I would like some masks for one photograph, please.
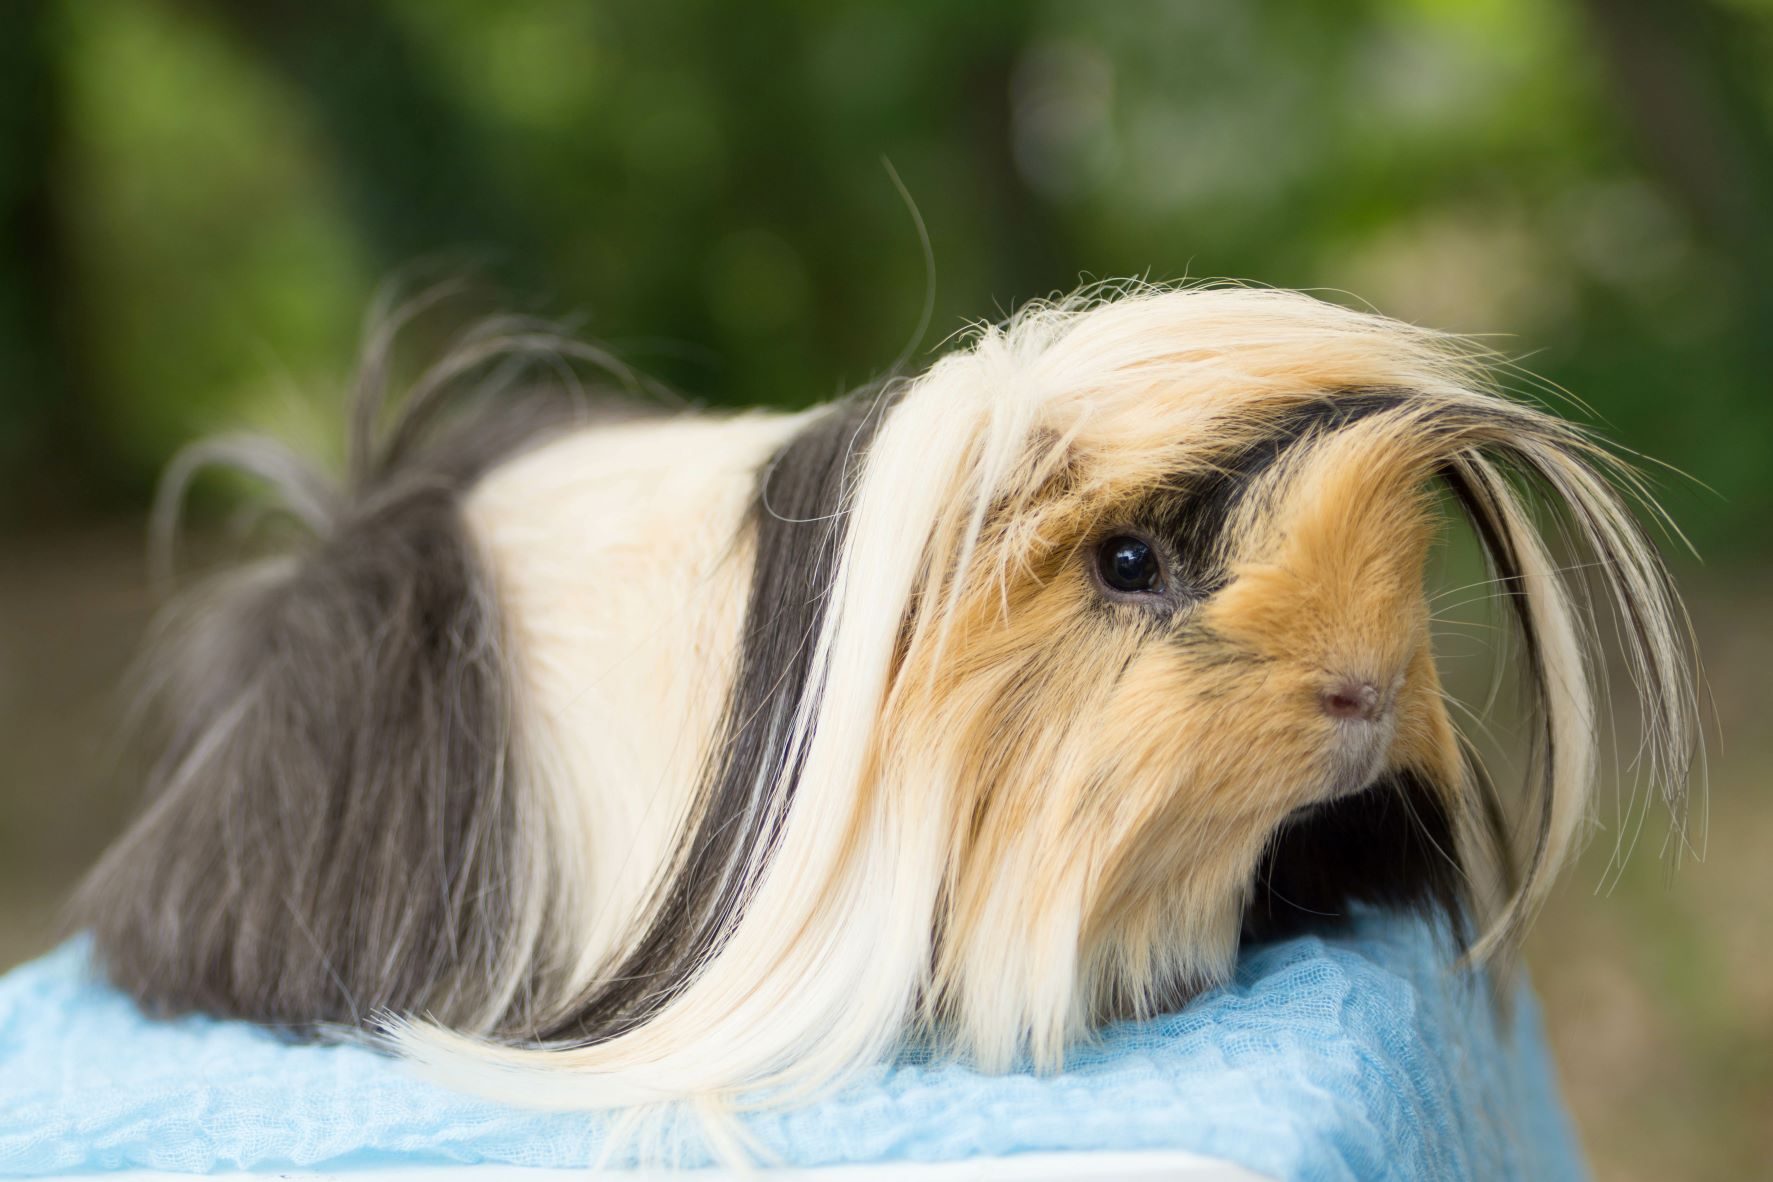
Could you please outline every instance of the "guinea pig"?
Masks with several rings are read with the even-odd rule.
[[[1228,978],[1242,942],[1327,923],[1362,907],[1422,910],[1449,932],[1449,960],[1507,956],[1585,829],[1596,774],[1601,660],[1592,604],[1616,618],[1626,670],[1642,697],[1645,763],[1677,808],[1697,743],[1691,629],[1633,502],[1655,513],[1640,478],[1587,431],[1500,391],[1483,353],[1453,338],[1287,291],[1125,285],[1030,307],[969,337],[926,370],[800,413],[582,412],[570,398],[453,398],[528,337],[482,336],[435,365],[402,400],[385,399],[381,344],[371,357],[340,484],[265,441],[215,441],[175,464],[163,523],[197,467],[228,461],[269,478],[313,537],[198,589],[165,628],[150,670],[149,805],[86,880],[76,908],[108,977],[155,1015],[197,1011],[308,1033],[367,1030],[451,1082],[521,1103],[600,1109],[682,1099],[719,1105],[808,1096],[916,1042],[990,1070],[1052,1068],[1100,1023],[1171,1009]],[[1425,571],[1447,523],[1462,517],[1481,547],[1518,638],[1533,750],[1518,789],[1486,776],[1449,710],[1433,652]]]

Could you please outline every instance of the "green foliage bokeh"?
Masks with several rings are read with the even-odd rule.
[[[24,0],[0,59],[8,132],[0,149],[0,202],[9,214],[0,293],[0,460],[16,476],[0,486],[0,516],[17,523],[136,505],[169,453],[193,434],[243,422],[278,429],[338,396],[375,285],[417,260],[456,256],[485,264],[521,309],[565,317],[645,371],[705,403],[805,404],[868,378],[897,356],[917,322],[926,276],[915,228],[880,160],[890,159],[928,223],[938,280],[930,348],[955,328],[1097,276],[1228,277],[1313,289],[1437,327],[1478,334],[1590,403],[1614,437],[1694,476],[1662,479],[1680,521],[1709,554],[1760,552],[1773,499],[1769,316],[1773,309],[1773,9],[1761,2],[1631,4],[1609,0],[1373,0],[1333,5],[1212,0],[1189,3],[593,4],[569,0],[314,2]]]

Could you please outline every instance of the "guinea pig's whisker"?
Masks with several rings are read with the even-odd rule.
[[[1439,606],[1440,600],[1459,593],[1480,588],[1505,588],[1519,583],[1519,576],[1496,576],[1435,592],[1429,601]],[[1572,574],[1589,570],[1608,569],[1609,564],[1601,561],[1584,561],[1552,566],[1548,568],[1557,574]],[[1487,596],[1466,600],[1465,603],[1483,602]],[[1574,545],[1573,540],[1566,535],[1566,543]]]
[[[1464,629],[1495,633],[1500,633],[1506,630],[1500,625],[1489,621],[1468,619],[1432,613],[1427,617],[1431,623],[1453,629]],[[1457,610],[1458,605],[1446,610]]]
[[[1433,829],[1421,815],[1409,793],[1400,791],[1397,795],[1404,809],[1424,839],[1432,848],[1454,871],[1458,876],[1470,885],[1472,881],[1471,876],[1463,861],[1443,846],[1435,835]]]
[[[1497,743],[1497,738],[1487,718],[1465,702],[1445,689],[1440,689],[1439,699],[1450,708],[1461,713],[1470,720],[1471,724],[1477,728],[1482,736],[1493,744]]]

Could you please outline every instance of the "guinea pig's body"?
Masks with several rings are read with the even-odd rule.
[[[1229,974],[1241,938],[1333,918],[1358,902],[1438,911],[1483,954],[1515,942],[1585,818],[1596,730],[1583,588],[1559,573],[1523,498],[1541,492],[1597,567],[1646,698],[1650,758],[1671,785],[1685,776],[1693,708],[1679,611],[1658,558],[1608,483],[1607,455],[1572,426],[1486,391],[1472,361],[1444,338],[1284,292],[1137,289],[1113,300],[1035,307],[910,379],[797,415],[651,415],[603,423],[544,415],[520,430],[497,404],[434,431],[401,420],[360,457],[344,497],[298,480],[320,541],[241,575],[173,634],[157,690],[166,723],[149,810],[92,875],[81,902],[111,976],[156,1011],[200,1010],[304,1029],[339,1023],[390,1030],[395,1044],[456,1082],[519,1101],[576,1107],[803,1096],[917,1037],[1001,1070],[1023,1055],[1048,1068],[1096,1022],[1173,1006]],[[1438,488],[1470,518],[1518,624],[1534,709],[1534,762],[1520,803],[1488,787],[1453,725],[1435,669],[1423,570],[1441,528]],[[1507,817],[1526,810],[1531,837],[1512,841]]]

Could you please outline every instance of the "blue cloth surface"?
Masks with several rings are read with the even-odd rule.
[[[942,1160],[1030,1151],[1176,1149],[1218,1157],[1282,1179],[1559,1179],[1585,1176],[1544,1049],[1533,998],[1523,987],[1501,1031],[1485,989],[1448,971],[1445,947],[1414,922],[1366,915],[1344,936],[1299,938],[1247,951],[1234,982],[1169,1017],[1111,1028],[1096,1044],[1078,1049],[1060,1075],[987,1077],[957,1065],[902,1061],[812,1107],[748,1117],[752,1133],[790,1165]],[[92,975],[85,945],[77,941],[0,979],[0,1173],[32,1175],[138,1167],[190,1172],[457,1162],[573,1167],[597,1161],[605,1118],[514,1110],[442,1090],[395,1061],[355,1046],[290,1045],[248,1025],[197,1018],[152,1023]],[[705,1162],[706,1154],[687,1131],[686,1159]]]

